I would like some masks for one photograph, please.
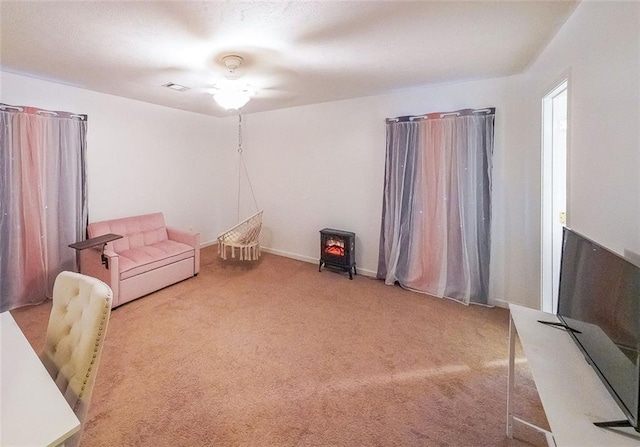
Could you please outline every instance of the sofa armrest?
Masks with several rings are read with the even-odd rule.
[[[168,238],[171,240],[189,245],[195,248],[199,246],[200,238],[200,234],[193,232],[172,227],[166,227]]]
[[[113,293],[112,307],[119,305],[119,258],[118,254],[108,249],[103,250],[97,248],[93,248],[80,251],[80,273],[97,278],[104,282],[112,289]],[[108,258],[108,269],[102,262],[102,254]]]
[[[195,257],[194,262],[194,274],[198,274],[200,267],[200,233],[197,233],[176,228],[167,226],[166,228],[168,237],[171,240],[178,242],[183,243],[190,246],[194,248]]]

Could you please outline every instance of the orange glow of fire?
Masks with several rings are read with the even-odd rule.
[[[325,248],[325,252],[328,254],[338,256],[343,256],[345,255],[344,248],[340,246],[336,245],[330,245]]]

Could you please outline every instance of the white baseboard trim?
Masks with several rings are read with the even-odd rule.
[[[281,250],[271,248],[267,247],[261,247],[260,250],[264,252],[281,256],[309,263],[317,264],[319,261],[319,259],[293,253]]]
[[[319,265],[319,258],[314,258],[285,251],[266,247],[261,247],[261,251],[272,254],[289,258],[313,264]],[[377,272],[361,268],[356,266],[357,270],[357,274],[369,277],[376,277]]]
[[[260,250],[264,252],[297,260],[309,263],[319,265],[319,258],[315,258],[290,252],[285,251],[266,247],[261,247]],[[357,274],[369,277],[376,278],[377,272],[357,267]],[[217,239],[212,241],[202,242],[200,245],[201,248],[205,248],[213,245],[217,245]]]
[[[319,259],[307,256],[276,249],[265,247],[261,247],[261,251],[268,253],[293,259],[317,265],[319,264]],[[490,299],[488,305],[503,308],[509,308],[509,302],[504,300],[495,300]],[[357,267],[358,276],[359,275],[375,278],[378,272],[370,270]],[[201,243],[201,249],[213,245],[217,245],[217,240]]]
[[[319,264],[319,259],[307,256],[285,251],[267,247],[261,247],[261,251],[268,253],[293,259],[317,265]],[[488,305],[503,308],[509,308],[509,302],[504,300],[490,299]],[[377,277],[377,272],[370,270],[357,267],[358,275],[361,275],[373,278]],[[201,248],[217,245],[217,239],[215,240],[201,243]]]
[[[376,271],[372,271],[367,269],[362,269],[364,268],[357,267],[357,271],[358,275],[362,275],[367,277],[376,278],[377,274],[377,272]]]
[[[500,300],[492,300],[490,299],[488,304],[496,307],[507,308],[508,310],[509,306],[509,302],[508,301]]]

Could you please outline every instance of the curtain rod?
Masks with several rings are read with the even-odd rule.
[[[448,112],[442,112],[430,113],[421,115],[413,116],[403,116],[392,118],[387,118],[386,121],[388,123],[405,122],[410,122],[431,119],[438,119],[445,118],[451,116],[455,116],[457,117],[483,113],[488,115],[495,113],[495,108],[484,108],[482,109],[464,109],[456,111]]]
[[[51,111],[43,109],[39,109],[31,107],[26,107],[16,106],[0,103],[0,110],[14,110],[18,112],[35,113],[41,115],[61,116],[62,118],[66,118],[83,120],[87,120],[87,115],[68,113],[70,112],[61,112]]]
[[[7,105],[3,104],[0,104],[0,109],[2,110],[11,109],[16,110],[22,112],[24,109],[20,107]]]

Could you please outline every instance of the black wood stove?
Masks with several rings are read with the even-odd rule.
[[[321,271],[323,265],[344,270],[349,272],[349,278],[353,280],[353,275],[357,274],[355,258],[355,233],[351,232],[327,228],[320,231],[321,237],[321,246],[320,244],[321,255],[319,265],[319,271]]]

